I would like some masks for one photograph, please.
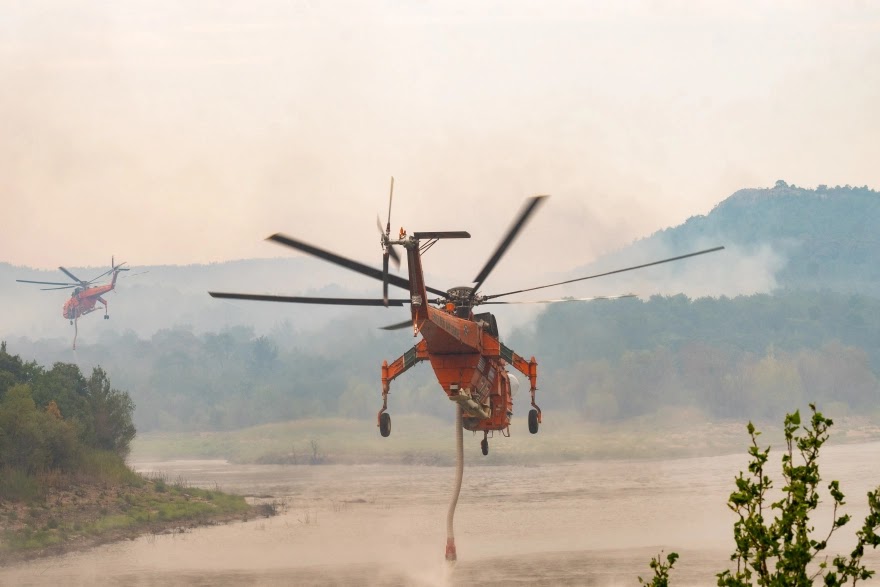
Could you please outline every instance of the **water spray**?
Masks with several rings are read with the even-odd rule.
[[[447,539],[445,557],[448,562],[455,562],[457,559],[453,528],[453,521],[455,510],[459,496],[463,477],[463,434],[462,407],[457,403],[456,410],[455,428],[456,439],[457,459],[456,478],[452,496],[447,515]]]

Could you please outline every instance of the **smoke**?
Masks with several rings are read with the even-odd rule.
[[[872,138],[870,123],[854,124],[875,87],[876,36],[869,32],[875,14],[817,14],[800,10],[762,10],[757,22],[733,9],[661,12],[652,7],[620,8],[611,3],[586,9],[573,4],[538,10],[526,3],[505,4],[505,16],[489,17],[463,3],[439,7],[281,2],[248,7],[222,2],[207,12],[196,5],[160,2],[125,8],[89,2],[73,5],[50,1],[15,4],[0,24],[0,126],[4,213],[14,219],[0,235],[5,261],[42,267],[94,264],[113,252],[139,264],[204,262],[288,254],[261,241],[278,230],[364,260],[379,258],[374,215],[384,213],[388,176],[398,179],[392,223],[410,230],[470,230],[474,239],[433,250],[426,267],[461,283],[473,278],[525,197],[543,192],[553,195],[486,286],[549,271],[563,271],[624,246],[634,238],[708,210],[715,201],[743,185],[767,185],[782,175],[799,183],[879,183],[866,147],[851,157],[845,144],[864,144],[860,132]],[[810,152],[799,135],[804,120],[810,120]],[[846,117],[846,136],[834,129],[839,116]],[[817,54],[833,56],[831,64],[810,59]]]

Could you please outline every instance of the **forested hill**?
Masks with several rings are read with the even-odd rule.
[[[807,190],[779,182],[771,189],[742,189],[718,204],[708,215],[691,217],[681,225],[663,230],[563,275],[532,274],[524,285],[535,285],[651,261],[711,246],[726,245],[724,252],[546,291],[550,297],[618,294],[632,292],[643,297],[684,293],[690,297],[747,295],[771,292],[779,288],[824,290],[880,296],[880,265],[871,261],[880,258],[880,238],[875,233],[880,224],[880,193],[867,188],[836,187]],[[107,332],[117,334],[130,330],[147,339],[161,329],[188,326],[199,334],[243,325],[265,335],[288,322],[302,332],[316,331],[340,315],[373,316],[375,325],[388,323],[388,312],[377,309],[242,303],[208,298],[207,290],[335,296],[370,297],[379,291],[373,281],[320,260],[300,256],[274,259],[252,259],[205,265],[139,267],[133,258],[133,271],[120,277],[117,293],[108,295],[111,320],[104,323],[97,312],[80,325],[82,342],[93,341]],[[55,281],[65,278],[58,270],[44,271],[12,266],[0,260],[0,298],[7,308],[16,308],[0,319],[0,337],[72,338],[72,329],[60,315],[69,291],[39,291],[40,286],[16,283],[16,279]],[[506,327],[524,321],[522,307],[515,313],[498,310]],[[106,267],[68,268],[86,280],[105,271]]]
[[[719,244],[728,247],[722,252],[575,284],[554,291],[554,296],[634,292],[641,298],[546,306],[534,322],[519,329],[501,315],[501,336],[515,351],[538,358],[542,408],[575,411],[600,420],[638,416],[670,406],[693,406],[714,417],[777,417],[808,400],[833,405],[840,412],[880,415],[880,278],[876,261],[880,252],[873,228],[880,225],[880,194],[866,188],[800,189],[781,182],[771,189],[741,190],[716,206],[711,212],[641,240],[587,268],[576,269],[576,275],[633,265]],[[110,305],[139,301],[123,316],[148,322],[141,331],[120,322],[91,319],[73,354],[68,337],[46,340],[40,331],[9,338],[16,351],[47,364],[75,361],[84,371],[100,365],[128,390],[138,409],[133,417],[142,430],[227,429],[273,421],[320,416],[374,417],[380,388],[379,365],[400,355],[415,343],[409,331],[383,332],[375,327],[405,317],[406,310],[364,309],[343,317],[286,305],[222,304],[203,293],[207,288],[260,290],[271,279],[247,272],[261,262],[249,261],[215,267],[154,270],[142,277],[154,279],[157,287],[175,288],[174,294],[139,298],[134,276]],[[394,411],[448,414],[449,404],[438,390],[430,368],[424,365],[402,377],[394,392]],[[317,271],[335,271],[331,280],[347,274],[328,264],[301,258],[262,262],[290,293],[323,281]],[[522,306],[492,306],[492,312],[521,312]],[[10,319],[25,313],[14,304]],[[163,327],[176,317],[178,326]]]
[[[742,243],[767,242],[787,256],[787,264],[775,275],[779,286],[789,288],[826,289],[855,293],[880,294],[880,235],[880,194],[866,186],[861,188],[820,186],[814,191],[787,185],[780,180],[774,188],[741,190],[718,205],[708,216],[690,219],[680,230],[681,236],[670,235],[666,238],[688,238],[689,233],[729,235],[731,242]]]
[[[659,231],[604,259],[593,267],[653,258],[666,253],[676,254],[714,245],[726,245],[727,251],[698,260],[690,260],[669,267],[667,274],[677,274],[679,289],[693,295],[733,295],[785,289],[827,290],[846,293],[880,295],[880,238],[880,193],[866,187],[829,187],[821,185],[814,189],[800,188],[780,180],[772,189],[741,189],[721,202],[707,215],[691,217],[681,225]],[[699,282],[701,277],[719,281],[719,287],[689,292],[692,283]],[[742,290],[721,276],[747,283]],[[688,272],[687,266],[699,262],[700,271]],[[589,274],[590,267],[583,267],[572,273]],[[722,267],[724,272],[705,271],[705,267]],[[676,293],[673,287],[661,293]]]

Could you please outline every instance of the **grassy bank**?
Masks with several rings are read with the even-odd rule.
[[[0,564],[91,547],[102,543],[134,537],[147,533],[168,533],[196,526],[245,519],[262,513],[240,496],[227,494],[218,490],[191,487],[182,480],[170,481],[161,477],[148,478],[135,473],[114,454],[95,452],[84,457],[82,468],[74,474],[50,472],[32,476],[10,469],[0,472]]]
[[[225,432],[181,433],[148,433],[139,435],[133,444],[132,457],[140,460],[192,458],[223,459],[241,463],[310,464],[386,463],[448,465],[454,462],[453,419],[448,420],[412,415],[393,415],[391,437],[381,439],[374,420],[319,419],[284,422]],[[545,412],[540,432],[534,436],[528,433],[524,418],[517,419],[511,427],[511,438],[503,438],[497,434],[490,442],[490,458],[479,456],[479,441],[483,436],[465,432],[465,449],[471,464],[524,464],[595,459],[645,459],[719,455],[740,452],[747,441],[745,421],[711,421],[695,410],[670,409],[650,416],[611,423],[590,422],[572,414]],[[850,442],[880,439],[880,426],[866,419],[843,417],[836,420],[834,442]],[[755,423],[767,431],[767,442],[782,441],[772,436],[779,423]]]

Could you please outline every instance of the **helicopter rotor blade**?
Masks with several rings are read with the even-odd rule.
[[[393,244],[392,246],[388,246],[387,251],[390,256],[391,260],[394,264],[396,269],[400,267],[401,259],[399,255],[395,250]]]
[[[346,268],[366,276],[382,281],[384,280],[382,271],[353,260],[302,242],[280,233],[276,233],[267,239],[284,245]],[[410,281],[395,275],[388,275],[389,284],[406,290],[410,290]],[[427,291],[446,298],[446,292],[430,287],[426,287]]]
[[[17,279],[17,282],[27,283],[40,284],[48,285],[67,286],[79,286],[79,283],[75,284],[66,283],[58,282],[49,282],[37,281]]]
[[[638,297],[637,294],[625,294],[613,296],[600,296],[590,297],[549,299],[545,300],[519,301],[491,301],[483,302],[486,304],[493,304],[497,305],[508,304],[544,304],[566,302],[582,302],[602,300],[610,300],[628,298]]]
[[[576,282],[629,271],[670,262],[723,250],[725,246],[719,246],[713,248],[677,256],[652,262],[583,277],[545,285],[502,293],[485,296],[482,303],[486,303],[490,300],[504,296],[532,291]]]
[[[399,254],[395,251],[394,247],[388,244],[389,236],[382,228],[380,219],[377,214],[377,227],[378,227],[384,251],[389,254],[396,269],[400,267],[401,258]]]
[[[392,175],[390,182],[390,186],[389,201],[387,221],[386,228],[386,237],[390,237],[390,222],[391,210],[393,197],[394,179]]]
[[[100,279],[108,275],[114,271],[114,269],[110,269],[88,281],[87,284],[91,284]]]
[[[547,197],[542,195],[529,198],[526,202],[518,216],[514,221],[507,233],[495,251],[474,280],[475,284],[473,287],[474,295],[478,291],[480,287],[510,246],[536,209]]]
[[[386,251],[383,255],[383,299],[387,308],[388,304],[388,288],[389,284],[388,280],[389,274],[388,272],[389,260],[390,255],[386,246]]]
[[[68,289],[72,288],[79,287],[79,285],[66,285],[68,286],[58,287],[44,288],[40,288],[41,291],[57,290]]]
[[[390,222],[391,212],[393,199],[394,177],[392,176],[390,181],[389,202],[386,226],[383,232],[381,225],[381,222],[377,215],[377,225],[382,236],[383,247],[388,255],[390,255],[396,268],[400,268],[400,255],[394,250],[393,246],[389,244],[391,227]]]
[[[68,270],[66,268],[59,266],[59,269],[72,279],[80,284],[87,283],[85,282],[74,275]]]
[[[379,329],[390,331],[395,330],[399,330],[404,328],[411,327],[413,323],[411,319],[398,323],[393,324],[382,327]]]
[[[391,299],[387,300],[379,299],[349,298],[309,297],[295,296],[286,296],[262,294],[227,293],[223,292],[208,292],[211,297],[222,299],[235,299],[257,301],[328,305],[374,306],[403,306],[411,301],[407,299]]]

